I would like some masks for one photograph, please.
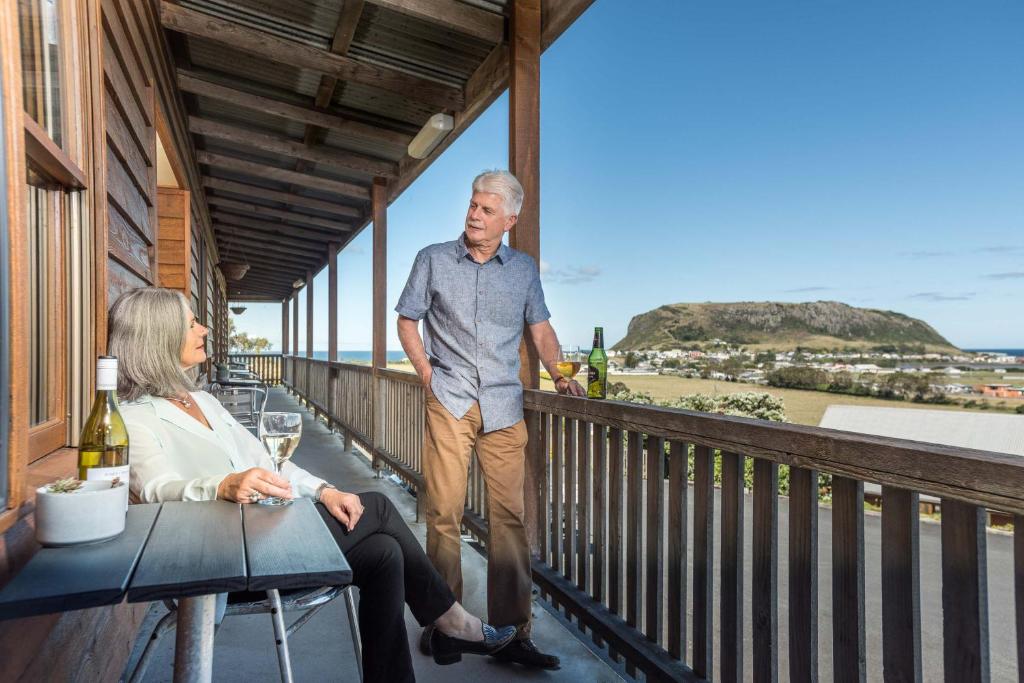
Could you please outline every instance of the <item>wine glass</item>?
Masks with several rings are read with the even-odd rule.
[[[275,473],[280,474],[282,464],[289,460],[298,445],[301,436],[302,418],[300,413],[278,412],[264,412],[261,417],[259,431],[261,440],[267,449],[274,467]],[[259,499],[259,504],[280,506],[292,504],[292,499],[269,496]]]
[[[580,371],[582,360],[579,346],[562,346],[560,350],[560,355],[556,365],[558,372],[567,379],[571,380]]]

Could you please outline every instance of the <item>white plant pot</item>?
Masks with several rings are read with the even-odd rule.
[[[111,489],[109,481],[85,481],[79,490],[66,493],[52,493],[46,485],[37,489],[35,517],[36,537],[43,546],[64,546],[108,540],[122,533],[125,527],[129,488],[125,483]]]

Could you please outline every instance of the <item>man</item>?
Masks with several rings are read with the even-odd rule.
[[[549,320],[536,262],[529,256],[502,243],[503,236],[515,225],[524,194],[516,177],[505,171],[484,172],[475,179],[464,232],[457,240],[428,246],[419,252],[397,306],[399,339],[426,390],[426,417],[423,465],[426,490],[427,554],[459,600],[462,595],[460,531],[471,453],[475,448],[487,484],[490,539],[488,551],[488,612],[491,623],[518,625],[518,638],[494,656],[501,659],[548,670],[560,668],[558,657],[540,652],[530,638],[531,592],[530,553],[524,524],[525,428],[519,372],[519,348],[525,326],[559,392],[584,396],[583,387],[556,371],[559,343]],[[429,630],[421,641],[421,649],[429,649]],[[418,320],[425,321],[422,339],[418,329]]]

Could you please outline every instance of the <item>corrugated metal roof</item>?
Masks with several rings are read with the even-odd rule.
[[[277,96],[282,91],[298,97],[298,102],[309,104],[315,96],[319,85],[321,75],[316,72],[287,65],[215,43],[206,39],[189,38],[189,53],[193,68],[205,69],[218,73],[220,82],[237,87],[232,81],[240,78],[250,87],[244,88],[258,93],[261,88],[269,96]]]
[[[818,426],[839,430],[953,446],[1024,456],[1024,416],[964,411],[834,405],[827,408]]]

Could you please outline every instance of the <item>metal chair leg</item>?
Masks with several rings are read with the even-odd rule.
[[[350,585],[344,590],[346,609],[349,621],[358,672],[360,681],[363,681],[363,668],[362,663],[361,640],[355,603],[353,593],[353,587]]]
[[[287,640],[287,635],[284,620],[282,604],[278,590],[274,589],[266,591],[272,608],[271,613],[273,624],[282,683],[293,683]]]
[[[148,641],[134,669],[128,679],[130,683],[137,683],[142,680],[155,650],[155,646],[164,633],[174,629],[176,625],[177,616],[176,611],[170,611],[160,619],[154,628]]]

